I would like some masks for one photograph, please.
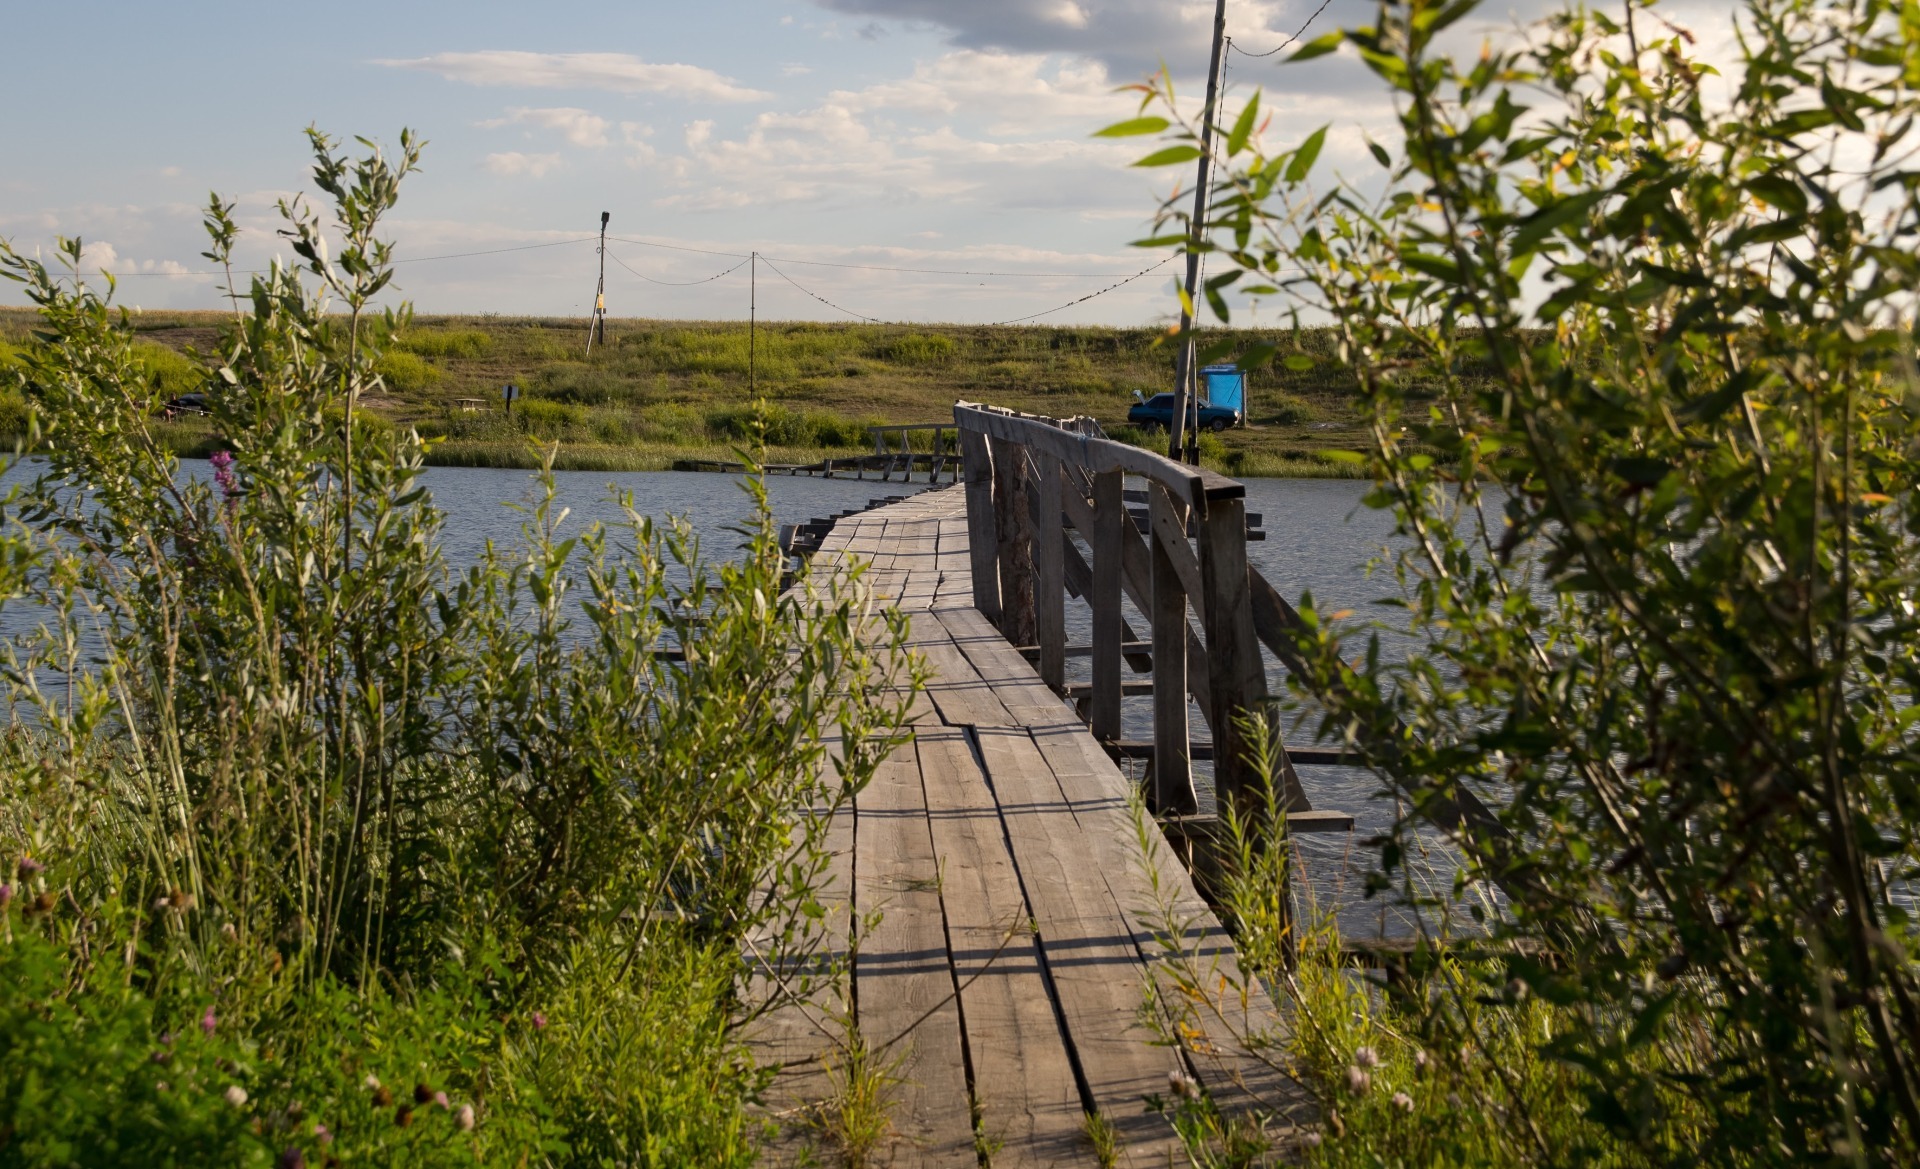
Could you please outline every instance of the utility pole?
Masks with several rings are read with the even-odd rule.
[[[1186,294],[1180,324],[1186,340],[1177,359],[1175,408],[1170,434],[1169,459],[1182,460],[1184,446],[1190,462],[1197,464],[1197,407],[1195,357],[1196,348],[1192,332],[1195,314],[1191,307],[1196,300],[1200,258],[1199,245],[1204,242],[1211,144],[1225,36],[1226,0],[1216,0],[1216,5],[1210,65],[1202,123],[1201,147],[1193,204],[1185,286]],[[1193,424],[1189,426],[1189,411],[1194,413]]]
[[[590,357],[597,331],[599,340],[604,347],[606,314],[604,298],[606,245],[606,234],[610,213],[603,210],[600,221],[599,256],[599,275],[593,312],[590,322],[586,353]]]
[[[750,252],[750,313],[749,336],[749,400],[757,400],[756,377],[756,348],[755,344],[757,315],[757,250]]]

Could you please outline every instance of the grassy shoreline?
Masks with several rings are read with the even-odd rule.
[[[533,467],[539,446],[558,444],[556,467],[583,470],[664,470],[684,461],[733,460],[752,437],[758,403],[764,403],[771,461],[800,463],[869,453],[868,425],[949,421],[954,400],[984,401],[1051,416],[1092,415],[1115,437],[1154,450],[1166,440],[1125,425],[1134,396],[1172,387],[1172,354],[1154,328],[837,325],[762,321],[750,363],[745,323],[622,319],[610,322],[608,343],[585,356],[581,321],[547,318],[421,316],[387,344],[378,365],[383,391],[362,400],[367,413],[382,424],[411,427],[436,443],[427,460],[436,465]],[[1329,452],[1365,450],[1368,438],[1351,393],[1330,362],[1333,340],[1322,331],[1246,331],[1246,341],[1276,341],[1289,356],[1310,358],[1300,370],[1277,363],[1250,376],[1250,426],[1200,437],[1203,464],[1235,477],[1354,478],[1355,465],[1328,459]],[[154,311],[132,316],[136,355],[156,388],[169,396],[201,388],[230,316],[221,313]],[[0,362],[29,343],[31,311],[0,308]],[[212,453],[185,424],[169,444],[182,456]],[[0,432],[24,422],[25,404],[0,401]],[[499,398],[507,382],[524,393],[509,413]]]

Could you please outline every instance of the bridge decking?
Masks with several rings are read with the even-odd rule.
[[[870,563],[876,594],[910,614],[914,648],[926,658],[932,675],[915,711],[916,741],[900,749],[832,830],[836,860],[827,894],[839,925],[876,909],[884,916],[859,945],[850,994],[860,1033],[894,1068],[893,1136],[872,1162],[881,1165],[1098,1165],[1085,1116],[1095,1110],[1121,1138],[1120,1165],[1166,1165],[1178,1146],[1167,1119],[1146,1110],[1145,1096],[1168,1093],[1170,1071],[1198,1078],[1228,1110],[1244,1104],[1252,1091],[1270,1100],[1286,1095],[1279,1077],[1221,1033],[1198,1034],[1182,1050],[1158,1045],[1141,1021],[1151,971],[1162,954],[1156,905],[1173,904],[1188,933],[1226,971],[1235,962],[1231,943],[1169,851],[1161,851],[1157,896],[1136,842],[1125,779],[1076,716],[973,605],[963,490],[952,487],[840,520],[813,561],[818,572],[855,557]],[[769,1105],[791,1118],[832,1091],[824,1066],[839,1037],[826,1021],[835,1003],[785,1009],[763,1021],[756,1038],[762,1057],[790,1067],[771,1092]],[[1270,1018],[1271,1004],[1258,993],[1230,1009]],[[790,1144],[769,1157],[775,1162],[796,1152]]]

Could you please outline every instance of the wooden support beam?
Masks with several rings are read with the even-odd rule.
[[[1156,750],[1148,803],[1159,814],[1189,814],[1198,808],[1188,752],[1190,733],[1187,694],[1189,684],[1187,655],[1188,597],[1197,594],[1198,568],[1192,565],[1190,582],[1160,529],[1183,532],[1186,526],[1185,508],[1175,504],[1166,489],[1157,483],[1150,486],[1150,507],[1156,538],[1151,541],[1151,613],[1156,684],[1153,725]],[[1190,563],[1193,556],[1183,536],[1176,541],[1178,551]]]
[[[1041,679],[1058,694],[1065,687],[1065,586],[1062,542],[1054,538],[1052,532],[1061,508],[1062,490],[1061,463],[1056,459],[1042,453],[1035,458],[1037,473],[1034,496],[1036,534],[1031,548],[1035,571],[1034,594],[1034,641],[1039,647],[1038,666]]]
[[[1218,756],[1215,761],[1215,788],[1221,801],[1233,800],[1243,813],[1251,813],[1258,805],[1258,779],[1247,757],[1248,745],[1238,719],[1249,713],[1264,711],[1266,699],[1265,673],[1253,624],[1244,534],[1244,501],[1237,499],[1210,500],[1205,516],[1201,517],[1200,564],[1205,591],[1202,611],[1209,656],[1209,683],[1215,714],[1212,729]],[[1289,785],[1290,767],[1284,775],[1271,777],[1286,785],[1281,793],[1286,807],[1309,807],[1295,779]]]
[[[991,444],[994,479],[994,514],[1001,607],[1000,631],[1015,644],[1034,643],[1033,620],[1032,522],[1029,495],[1029,464],[1025,449],[1010,442],[995,441]]]
[[[1094,698],[1097,702],[1103,692],[1097,683],[1071,683],[1065,685],[1061,691],[1063,696],[1070,699]],[[1129,682],[1116,680],[1118,694],[1126,696],[1147,696],[1155,693],[1154,683],[1150,681]]]
[[[1090,724],[1096,736],[1118,737],[1121,732],[1121,642],[1126,639],[1121,608],[1123,582],[1122,546],[1127,519],[1121,494],[1123,477],[1119,469],[1095,474],[1093,483],[1092,584],[1092,654],[1093,702]]]
[[[1122,642],[1122,651],[1131,666],[1134,658],[1145,659],[1145,667],[1135,666],[1136,672],[1145,672],[1151,668],[1151,641],[1130,639]],[[1087,644],[1070,644],[1063,647],[1062,653],[1065,658],[1083,658],[1091,656],[1092,646]],[[1036,645],[1014,646],[1016,652],[1030,659],[1037,658],[1041,648]],[[1069,587],[1069,594],[1079,596],[1080,592]],[[1063,563],[1065,558],[1063,549]]]
[[[969,556],[974,607],[997,625],[1002,617],[997,564],[997,539],[994,527],[995,506],[993,499],[994,476],[987,437],[978,431],[962,430],[959,434],[965,487]]]
[[[1364,762],[1358,755],[1337,749],[1288,746],[1286,750],[1290,761],[1299,766],[1362,766]],[[1121,739],[1105,741],[1101,745],[1116,759],[1154,760],[1158,751],[1153,740]],[[1214,757],[1214,744],[1208,740],[1195,740],[1188,745],[1188,757],[1195,761],[1211,761]]]

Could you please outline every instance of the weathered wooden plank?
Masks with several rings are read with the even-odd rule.
[[[1209,655],[1209,688],[1213,702],[1212,732],[1216,746],[1215,785],[1221,801],[1235,800],[1245,812],[1255,805],[1258,779],[1248,759],[1248,748],[1239,720],[1245,713],[1262,711],[1266,695],[1265,672],[1253,626],[1243,526],[1244,502],[1229,499],[1212,502],[1201,519],[1200,560],[1205,592],[1201,609]],[[1283,792],[1290,805],[1309,807],[1296,781]]]
[[[1312,1100],[1303,1087],[1278,1070],[1286,1055],[1259,1042],[1283,1037],[1284,1018],[1260,983],[1243,975],[1230,936],[1195,889],[1187,872],[1165,846],[1157,829],[1149,832],[1144,853],[1125,796],[1126,781],[1089,737],[1058,730],[1031,731],[1084,835],[1099,857],[1097,862],[1122,913],[1126,916],[1143,963],[1165,984],[1171,973],[1170,942],[1194,968],[1193,989],[1208,996],[1204,1002],[1182,997],[1182,1021],[1194,1029],[1183,1049],[1190,1067],[1226,1113],[1280,1108],[1289,1124],[1312,1113]]]
[[[1149,802],[1159,814],[1187,814],[1198,808],[1190,764],[1187,658],[1189,586],[1159,530],[1166,526],[1184,532],[1185,518],[1160,484],[1149,484],[1150,505],[1157,537],[1152,542],[1152,623],[1155,685],[1153,726],[1155,749]],[[1183,536],[1178,543],[1181,551],[1190,553]]]
[[[879,922],[860,940],[853,963],[859,1032],[878,1058],[895,1064],[890,1114],[893,1132],[881,1161],[901,1167],[966,1164],[974,1155],[965,1058],[939,889],[940,871],[932,844],[916,750],[909,744],[888,757],[856,800],[857,828],[854,890],[856,917],[880,912]]]
[[[1038,932],[1041,956],[1058,1004],[1085,1096],[1115,1129],[1133,1164],[1159,1164],[1178,1150],[1178,1142],[1164,1118],[1148,1113],[1142,1102],[1147,1095],[1165,1092],[1169,1072],[1184,1069],[1177,1055],[1150,1045],[1152,1036],[1135,1022],[1148,977],[1130,926],[1107,887],[1093,843],[1081,829],[1033,738],[1022,728],[979,728],[975,735]]]
[[[1084,1108],[1032,929],[1032,915],[1006,842],[999,809],[963,731],[956,729],[922,730],[918,756],[941,879],[941,889],[971,1064],[979,1133],[987,1147],[998,1146],[991,1159],[995,1169],[1094,1164],[1084,1138]]]

